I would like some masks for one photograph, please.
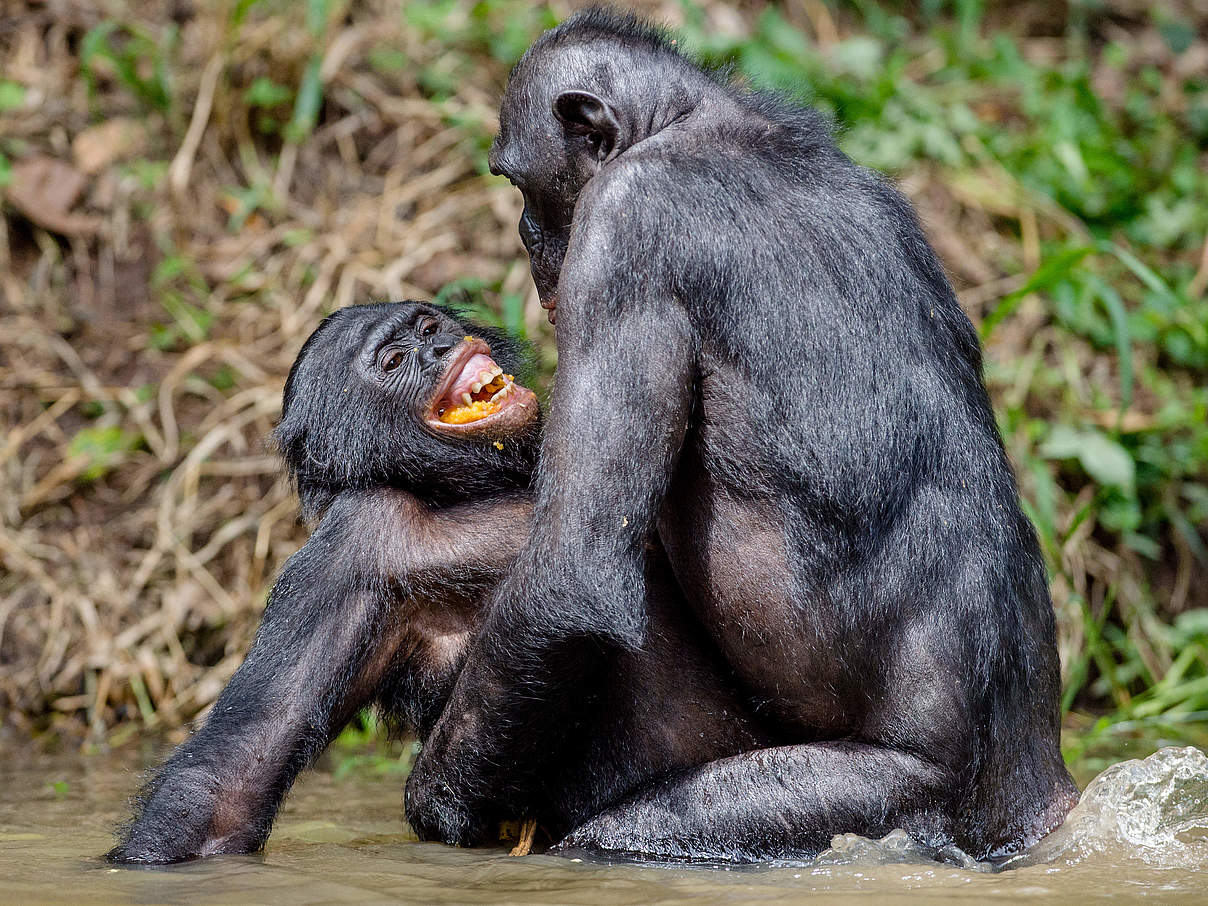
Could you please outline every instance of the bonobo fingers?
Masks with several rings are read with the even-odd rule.
[[[459,799],[451,788],[441,780],[413,773],[406,783],[404,806],[407,821],[420,840],[437,842],[464,847],[479,845],[485,840],[486,822],[473,813],[469,804]]]
[[[225,779],[220,766],[207,751],[205,736],[199,735],[176,752],[159,770],[139,795],[136,818],[122,831],[120,843],[106,854],[106,861],[117,864],[169,864],[224,853],[247,853],[261,850],[271,828],[272,812],[254,797],[235,797],[223,788]]]
[[[553,848],[558,852],[584,851],[605,857],[637,858],[657,861],[744,863],[775,860],[809,860],[824,849],[835,834],[852,832],[877,838],[900,826],[925,845],[940,846],[950,841],[948,798],[952,793],[946,772],[908,753],[853,743],[822,743],[755,751],[713,762],[655,783],[582,824]]]

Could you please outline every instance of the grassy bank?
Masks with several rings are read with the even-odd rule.
[[[0,695],[6,736],[121,742],[142,727],[177,727],[211,701],[240,660],[276,569],[304,539],[266,442],[291,358],[323,312],[358,300],[456,295],[538,344],[552,369],[552,338],[534,298],[516,231],[519,195],[486,173],[485,156],[506,71],[535,35],[569,10],[511,0],[420,3],[232,0],[197,5],[105,2],[89,5],[10,4],[0,36],[0,179],[5,195],[0,240]],[[782,4],[642,4],[677,27],[687,49],[827,111],[852,157],[890,173],[915,203],[987,348],[987,375],[1005,438],[1049,564],[1060,623],[1069,758],[1088,767],[1128,743],[1208,737],[1208,243],[1208,10],[1203,3],[1004,4],[935,0],[912,5],[799,1]]]

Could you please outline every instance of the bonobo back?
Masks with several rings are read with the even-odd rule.
[[[1005,858],[1054,828],[1078,796],[1060,756],[1055,622],[1037,539],[1023,512],[982,379],[978,341],[906,199],[839,151],[816,114],[702,71],[665,36],[628,18],[595,10],[574,16],[538,40],[516,67],[503,99],[490,167],[520,188],[526,205],[520,229],[542,303],[557,317],[559,367],[538,475],[533,535],[498,590],[484,639],[527,650],[526,671],[503,682],[491,657],[469,663],[457,681],[448,713],[465,714],[470,733],[441,720],[409,783],[410,815],[422,835],[460,842],[472,839],[470,815],[501,793],[497,770],[537,727],[556,727],[574,703],[571,691],[598,662],[587,639],[638,648],[650,633],[642,539],[655,527],[685,595],[713,643],[781,745],[768,752],[719,761],[574,835],[582,845],[682,858],[809,857],[840,831],[878,836],[899,825],[930,846],[958,845],[978,858]],[[699,806],[720,787],[743,791],[724,820]]]

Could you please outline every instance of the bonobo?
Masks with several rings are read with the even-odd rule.
[[[527,535],[532,506],[528,486],[537,450],[540,416],[534,395],[504,372],[518,363],[503,338],[480,339],[484,331],[426,303],[397,303],[346,308],[328,317],[305,345],[287,380],[277,441],[299,490],[304,516],[317,526],[304,548],[288,561],[270,596],[255,642],[201,728],[166,760],[137,798],[135,817],[107,858],[121,863],[161,863],[262,848],[287,788],[361,706],[376,704],[390,724],[424,738],[439,715],[480,621],[481,604]],[[662,555],[655,555],[646,578],[651,623],[658,635],[644,653],[621,652],[582,696],[585,720],[560,727],[555,735],[568,760],[547,770],[543,792],[526,811],[557,837],[652,777],[768,743],[749,720],[682,601]]]
[[[538,39],[512,71],[489,164],[525,196],[520,231],[543,304],[557,315],[558,370],[542,446],[532,534],[498,588],[454,690],[407,783],[407,817],[422,836],[457,843],[480,838],[491,806],[524,813],[547,763],[562,758],[547,732],[578,711],[581,682],[611,651],[636,649],[652,637],[646,578],[649,539],[660,538],[685,596],[773,737],[773,746],[687,770],[608,810],[571,834],[569,842],[599,850],[626,849],[661,857],[750,860],[810,857],[840,831],[879,836],[899,825],[925,844],[954,843],[977,858],[1006,858],[1057,826],[1078,796],[1059,754],[1059,674],[1053,612],[1035,533],[1025,517],[983,383],[979,343],[908,203],[884,181],[841,154],[819,114],[703,71],[661,34],[633,20],[597,10],[576,15]]]

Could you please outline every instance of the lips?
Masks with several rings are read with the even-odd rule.
[[[538,415],[535,394],[518,383],[491,358],[489,346],[479,338],[467,337],[454,353],[433,397],[426,420],[428,427],[436,433],[459,434],[488,433],[495,436],[516,432],[528,425]]]

